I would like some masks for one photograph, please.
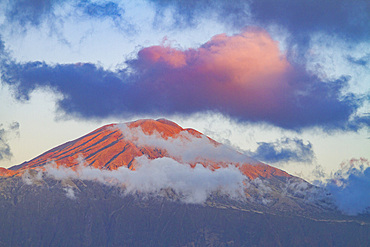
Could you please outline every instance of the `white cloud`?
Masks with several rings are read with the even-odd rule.
[[[254,202],[260,203],[266,205],[268,205],[271,201],[269,198],[271,194],[272,190],[269,186],[269,184],[268,180],[263,180],[259,178],[257,178],[253,180],[249,180],[245,181],[246,190],[249,192],[255,193],[256,194],[248,199],[252,200]]]
[[[130,128],[125,124],[121,124],[117,127],[122,131],[124,138],[131,141],[138,146],[149,146],[167,150],[169,155],[178,158],[183,162],[188,163],[194,163],[204,159],[216,162],[243,163],[255,164],[257,161],[230,148],[222,144],[218,144],[214,143],[204,135],[197,137],[192,135],[185,130],[180,132],[177,136],[173,137],[163,138],[161,133],[155,131],[150,135],[144,133],[140,126],[136,128]]]
[[[34,170],[28,169],[22,174],[22,178],[23,182],[29,185],[30,185],[40,182],[38,181],[42,181],[43,172],[40,170]]]
[[[160,195],[162,190],[170,188],[179,196],[181,201],[188,203],[204,203],[211,193],[216,192],[229,196],[234,199],[241,199],[244,197],[243,188],[243,181],[247,178],[235,167],[231,166],[226,168],[222,168],[212,171],[198,164],[195,168],[191,168],[189,165],[181,164],[170,158],[161,158],[150,160],[144,156],[136,159],[138,166],[136,170],[131,170],[125,167],[121,167],[116,170],[103,170],[91,167],[80,165],[74,170],[61,166],[57,167],[51,163],[46,166],[46,174],[60,180],[68,178],[74,179],[93,180],[112,185],[124,185],[126,194]],[[69,189],[67,195],[74,195]]]
[[[66,193],[66,196],[71,199],[76,199],[75,193],[73,189],[74,188],[68,187],[64,188],[63,188]]]

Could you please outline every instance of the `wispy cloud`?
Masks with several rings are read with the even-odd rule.
[[[12,156],[12,155],[9,144],[8,144],[6,139],[5,138],[5,133],[6,135],[5,129],[1,128],[2,126],[1,124],[0,126],[0,160],[6,159],[10,159]]]
[[[66,193],[66,196],[71,199],[76,199],[75,191],[74,191],[72,187],[65,187],[64,189]]]
[[[11,151],[10,144],[9,146],[8,139],[11,134],[19,135],[19,126],[20,126],[18,122],[14,122],[10,124],[8,128],[4,128],[2,123],[1,125],[0,123],[0,161],[5,159],[9,160],[13,155]]]
[[[13,1],[9,1],[9,4],[5,6],[6,8],[5,16],[8,22],[15,24],[19,24],[19,26],[23,26],[30,24],[36,26],[40,25],[43,20],[48,17],[52,17],[53,13],[53,9],[54,9],[56,5],[61,5],[66,0],[58,1],[49,0],[41,1],[33,1],[15,0]]]
[[[84,13],[90,16],[98,18],[102,18],[109,17],[114,19],[118,18],[119,20],[122,16],[122,13],[124,13],[124,10],[120,8],[118,4],[114,2],[109,1],[102,3],[87,1],[80,1],[77,6],[82,9],[83,9]]]
[[[9,23],[18,24],[23,26],[28,24],[36,26],[40,25],[45,19],[51,19],[55,16],[55,12],[57,8],[67,4],[74,9],[78,9],[82,10],[85,14],[94,18],[110,18],[117,19],[121,18],[124,11],[115,1],[104,1],[104,2],[85,0],[74,1],[68,0],[61,0],[57,1],[53,0],[33,1],[15,0],[9,2],[6,6],[5,11],[5,15],[6,19]]]
[[[94,20],[109,20],[112,22],[113,26],[126,33],[134,33],[136,29],[125,16],[125,9],[116,1],[105,1],[83,0],[74,1],[70,0],[61,0],[59,1],[51,0],[33,1],[16,0],[14,1],[7,1],[3,3],[3,13],[5,18],[3,25],[11,28],[12,32],[26,32],[33,27],[40,28],[38,27],[48,28],[51,35],[56,35],[62,44],[69,44],[68,40],[64,37],[64,28],[65,20],[69,18],[77,18],[77,21]]]

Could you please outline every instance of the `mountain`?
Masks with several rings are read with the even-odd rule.
[[[330,197],[325,191],[281,170],[262,163],[231,149],[192,129],[185,129],[173,122],[163,119],[156,120],[146,119],[127,123],[106,125],[84,136],[56,147],[31,160],[7,169],[0,169],[0,246],[286,246],[367,246],[370,242],[370,216],[366,214],[354,216],[345,215],[338,211]]]
[[[150,159],[169,157],[178,160],[178,158],[171,156],[165,148],[161,148],[145,145],[139,145],[123,134],[118,124],[111,124],[102,127],[80,138],[66,143],[52,149],[29,161],[16,166],[11,167],[7,172],[3,171],[4,175],[10,174],[11,175],[18,174],[27,169],[32,169],[43,166],[49,162],[53,161],[60,165],[71,167],[78,165],[80,156],[84,157],[85,162],[90,166],[101,169],[113,170],[123,166],[133,169],[135,168],[135,158],[145,155]],[[205,136],[199,132],[193,129],[184,129],[175,123],[165,119],[151,120],[153,119],[143,119],[126,124],[129,130],[140,128],[144,134],[148,135],[159,134],[158,138],[166,139],[171,138],[179,138],[185,134],[195,138],[204,138]],[[241,155],[241,161],[245,160],[246,162],[240,162],[239,167],[245,175],[252,179],[259,177],[271,177],[275,176],[284,177],[291,177],[286,172],[259,162],[252,161],[249,157]],[[193,162],[200,163],[211,169],[216,169],[227,164],[224,162],[215,162],[210,159],[198,159]],[[206,145],[220,146],[221,144],[207,137],[209,141]],[[254,164],[250,164],[251,160]]]
[[[142,119],[136,121],[120,124],[112,124],[104,126],[75,140],[65,143],[50,150],[31,160],[2,171],[3,176],[21,176],[29,170],[44,170],[52,164],[57,167],[67,167],[75,170],[81,167],[90,167],[106,171],[114,171],[120,168],[127,168],[131,170],[136,170],[139,158],[144,157],[150,160],[158,160],[162,158],[169,158],[185,166],[194,167],[199,164],[212,171],[231,166],[236,167],[249,179],[247,196],[257,202],[255,206],[259,207],[261,202],[268,202],[276,208],[302,211],[303,204],[305,209],[310,205],[310,210],[321,211],[323,205],[308,204],[304,197],[305,191],[296,190],[294,186],[299,187],[303,183],[305,188],[314,188],[310,184],[281,170],[260,162],[227,147],[193,129],[185,129],[173,122],[165,119]],[[281,194],[288,194],[292,196],[286,197]],[[324,206],[328,207],[326,201]]]

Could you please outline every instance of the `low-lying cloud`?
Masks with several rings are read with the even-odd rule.
[[[151,134],[146,134],[139,125],[137,128],[129,127],[125,124],[121,124],[117,127],[122,131],[125,139],[131,141],[136,145],[140,147],[145,146],[149,146],[153,148],[165,149],[169,156],[178,158],[181,162],[188,163],[194,163],[206,160],[215,162],[234,163],[245,163],[254,164],[259,162],[224,145],[211,141],[206,135],[194,136],[185,130],[181,132],[173,137],[163,138],[159,132],[155,131]]]
[[[193,169],[188,165],[181,164],[170,158],[161,158],[150,160],[144,156],[136,159],[138,165],[136,170],[131,170],[126,167],[120,167],[116,170],[103,170],[87,166],[81,165],[74,170],[61,166],[57,167],[51,163],[45,167],[46,174],[60,180],[68,178],[73,179],[94,180],[106,184],[124,186],[126,194],[160,195],[162,190],[171,189],[177,194],[182,202],[189,203],[203,203],[214,191],[229,196],[234,199],[243,199],[243,181],[247,178],[235,167],[220,168],[214,171],[209,170],[201,165],[196,165]],[[71,197],[72,195],[71,191],[67,191]]]
[[[164,196],[173,200],[178,200],[184,203],[202,204],[214,193],[236,200],[247,201],[264,205],[269,207],[274,201],[275,195],[299,198],[307,203],[330,209],[336,208],[345,214],[354,215],[369,212],[370,206],[368,195],[370,176],[370,169],[369,162],[365,159],[353,159],[347,163],[329,179],[324,183],[319,184],[319,187],[310,184],[300,178],[294,177],[288,179],[277,187],[272,186],[268,179],[258,178],[251,180],[240,172],[237,167],[230,165],[224,168],[220,168],[213,171],[199,164],[193,168],[188,164],[180,163],[173,159],[165,157],[150,160],[145,156],[136,158],[137,165],[134,170],[124,167],[120,167],[116,170],[104,170],[88,166],[81,155],[79,159],[80,164],[72,169],[61,165],[57,166],[53,161],[47,164],[43,170],[35,171],[36,170],[25,171],[21,179],[27,184],[42,184],[42,177],[48,176],[58,180],[79,179],[99,182],[108,185],[122,187],[124,195],[137,195],[143,197],[153,197]],[[76,189],[66,183],[64,190],[68,198],[77,200]],[[175,194],[170,197],[168,191]]]
[[[126,167],[120,167],[116,170],[104,170],[92,167],[87,165],[82,156],[78,159],[79,165],[73,169],[63,166],[57,166],[53,161],[46,165],[44,171],[39,171],[25,172],[22,177],[25,183],[30,184],[36,183],[41,180],[44,175],[63,181],[71,179],[79,179],[99,182],[108,185],[122,187],[124,195],[137,195],[145,198],[163,196],[169,199],[178,200],[184,203],[201,204],[214,194],[225,196],[238,201],[247,201],[267,206],[271,205],[273,189],[267,179],[258,178],[251,180],[240,172],[238,168],[232,165],[214,170],[207,168],[200,164],[193,167],[185,163],[180,163],[173,159],[167,157],[154,159],[149,159],[145,156],[138,157],[135,161],[138,165],[132,170]],[[281,188],[284,195],[290,195],[297,196],[306,200],[311,203],[317,203],[315,201],[317,194],[313,194],[314,189],[304,190],[310,186],[306,181],[298,179],[300,186],[292,186],[290,180],[287,182],[286,187]],[[79,198],[74,188],[66,183],[64,190],[67,198],[74,199]],[[175,194],[169,197],[168,191]]]

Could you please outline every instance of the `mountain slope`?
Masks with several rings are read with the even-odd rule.
[[[259,162],[228,148],[193,129],[185,129],[166,119],[152,120],[148,119],[122,124],[113,124],[102,127],[82,137],[54,148],[29,161],[7,169],[0,169],[0,247],[5,246],[367,246],[370,241],[370,215],[348,216],[337,211],[329,197],[318,188],[281,170]],[[205,192],[207,196],[195,201],[187,200],[193,196],[199,198],[200,192]],[[234,178],[241,178],[243,182],[235,183]],[[240,192],[233,196],[234,191]]]
[[[63,174],[63,178],[95,179],[102,181],[119,179],[119,184],[127,186],[133,184],[133,191],[141,191],[146,187],[148,193],[158,192],[169,187],[177,189],[177,193],[188,195],[184,200],[201,202],[205,200],[205,196],[221,187],[232,190],[233,194],[238,193],[240,187],[243,196],[248,199],[250,207],[257,209],[291,211],[307,214],[307,212],[314,212],[319,213],[333,207],[332,202],[315,187],[301,179],[290,175],[283,171],[252,159],[221,144],[193,129],[184,129],[175,123],[164,119],[155,120],[149,119],[144,119],[123,124],[112,124],[104,126],[84,136],[54,148],[29,161],[13,167],[0,171],[4,177],[21,177],[30,183],[41,184],[37,171],[48,169],[45,175],[55,177],[50,171],[50,163],[54,167],[66,167],[76,172],[71,175]],[[138,160],[144,157],[149,160],[160,161],[164,158],[172,159],[171,165],[165,168],[151,170],[145,174],[141,169],[141,173],[129,174],[127,170],[118,170],[125,167],[134,172],[141,164]],[[231,167],[239,169],[244,176],[242,184],[238,175],[231,177],[226,173],[209,174],[205,176],[205,171],[199,172],[199,168],[192,174],[187,171],[183,172],[182,167],[195,167],[200,164],[210,171]],[[101,174],[95,177],[79,175],[81,167],[96,169],[86,171],[95,174],[99,171],[117,171],[118,173]],[[199,193],[203,193],[203,197],[199,199]],[[56,179],[62,179],[58,173]],[[148,166],[157,167],[153,163]],[[141,180],[136,179],[142,175]],[[194,186],[199,183],[199,187]]]
[[[126,124],[127,128],[122,131],[119,124],[112,124],[104,126],[78,139],[65,143],[46,152],[32,160],[10,168],[8,172],[4,171],[1,175],[10,175],[19,174],[26,169],[32,169],[43,166],[49,162],[53,161],[58,165],[63,165],[69,167],[74,167],[78,165],[83,157],[85,164],[100,169],[114,170],[122,166],[135,170],[135,158],[145,155],[150,159],[169,157],[181,161],[178,157],[171,155],[166,148],[159,148],[155,146],[145,145],[141,145],[128,137],[128,132],[138,129],[148,136],[154,136],[158,139],[168,140],[181,139],[185,142],[191,142],[188,137],[200,139],[204,138],[210,141],[203,144],[216,147],[222,145],[198,132],[193,129],[184,129],[175,123],[165,119],[153,120],[147,119],[131,122]],[[274,177],[291,177],[286,172],[259,162],[253,161],[249,157],[238,154],[241,158],[241,162],[236,162],[227,160],[219,161],[200,157],[196,160],[190,162],[194,167],[195,163],[200,163],[213,170],[227,165],[231,162],[236,164],[245,175],[252,179],[259,177],[267,178]]]

